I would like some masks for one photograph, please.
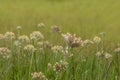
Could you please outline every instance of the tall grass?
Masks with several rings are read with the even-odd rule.
[[[69,33],[65,34],[62,34],[58,32],[54,33],[50,31],[51,32],[50,34],[54,36],[58,35],[58,36],[62,38],[62,42],[58,46],[57,44],[48,42],[46,37],[43,37],[42,33],[39,31],[35,31],[32,33],[30,33],[30,36],[23,35],[23,37],[19,32],[19,35],[11,32],[6,32],[5,35],[0,35],[1,46],[0,51],[0,80],[51,80],[119,80],[120,78],[120,67],[119,56],[120,50],[119,45],[113,48],[106,49],[105,43],[104,39],[100,35],[96,36],[92,39],[84,39],[76,36]],[[18,31],[22,31],[20,28]],[[53,44],[55,45],[50,45]]]

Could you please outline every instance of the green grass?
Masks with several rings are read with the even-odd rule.
[[[119,12],[120,14],[119,7],[120,1],[118,0],[117,1],[111,0],[69,0],[44,0],[46,1],[40,0],[33,1],[31,0],[16,0],[10,1],[6,0],[4,1],[0,1],[0,32],[2,33],[9,30],[16,32],[15,28],[17,27],[15,26],[21,25],[23,28],[23,32],[26,34],[30,33],[33,29],[36,29],[37,24],[41,22],[45,23],[49,30],[52,25],[56,25],[60,26],[63,32],[67,32],[76,33],[81,36],[85,38],[89,38],[89,36],[93,36],[101,32],[106,32],[107,37],[106,35],[107,40],[113,41],[117,42],[120,41],[120,36],[119,38],[120,30],[120,25],[119,23],[120,19]]]
[[[8,34],[6,32],[5,37],[6,38],[0,39],[0,80],[47,80],[45,79],[35,79],[32,74],[35,72],[41,72],[43,73],[42,77],[44,74],[48,80],[81,80],[79,79],[86,80],[119,80],[120,78],[120,64],[119,60],[120,55],[119,54],[120,50],[119,50],[116,52],[114,51],[115,49],[120,49],[118,45],[118,47],[111,46],[110,44],[106,46],[107,41],[103,41],[103,37],[99,37],[100,39],[101,40],[96,39],[98,40],[92,39],[94,40],[87,39],[93,42],[89,42],[85,46],[81,45],[83,44],[84,40],[80,40],[80,44],[77,40],[77,42],[73,40],[79,39],[76,37],[72,39],[68,38],[68,41],[58,34],[51,34],[54,35],[59,36],[59,39],[62,38],[62,44],[58,44],[60,45],[56,48],[56,47],[58,43],[56,45],[55,42],[55,41],[49,44],[54,44],[50,47],[45,46],[47,45],[42,38],[38,37],[35,36],[35,39],[31,39],[31,37],[30,36],[30,41],[25,39],[27,38],[26,37],[22,37],[22,39],[18,38],[18,40],[16,35],[14,39],[14,35]],[[43,44],[38,44],[38,42],[43,42]],[[98,55],[95,54],[99,52],[100,50],[100,54]],[[48,67],[48,63],[52,64]],[[74,43],[78,44],[76,47]],[[60,46],[64,46],[62,48],[58,47]],[[48,38],[45,38],[45,40],[48,40]],[[55,62],[58,62],[58,65],[56,66],[57,63]],[[36,34],[39,36],[42,36],[38,34]],[[17,44],[15,44],[16,42],[17,40]],[[67,42],[67,44],[64,43]],[[65,48],[68,47],[68,49]],[[39,76],[40,78],[41,76],[41,75]],[[67,50],[68,52],[65,51]],[[62,60],[63,62],[60,61]],[[106,56],[107,54],[107,58]],[[67,61],[67,65],[66,63]]]

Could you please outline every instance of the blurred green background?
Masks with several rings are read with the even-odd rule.
[[[21,25],[22,27],[22,33],[27,34],[37,29],[37,27],[38,23],[43,22],[46,26],[45,31],[50,30],[52,25],[56,25],[61,27],[60,28],[63,32],[64,33],[68,32],[75,33],[79,35],[84,38],[89,38],[92,36],[94,36],[101,32],[105,32],[106,34],[106,39],[112,41],[119,42],[120,40],[120,1],[118,0],[4,0],[0,0],[0,33],[4,33],[7,31],[12,31],[16,32],[16,26]],[[48,33],[49,34],[44,34],[46,35],[50,34]]]

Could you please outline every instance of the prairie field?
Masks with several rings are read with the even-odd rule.
[[[118,0],[60,0],[4,0],[0,0],[0,80],[120,80],[120,21],[120,1]]]

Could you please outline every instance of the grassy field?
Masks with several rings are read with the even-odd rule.
[[[111,0],[91,0],[93,1],[87,0],[35,0],[37,1],[29,0],[12,0],[14,1],[5,0],[3,1],[0,1],[0,32],[2,32],[2,33],[6,31],[11,30],[16,32],[15,28],[17,27],[15,26],[21,25],[24,33],[30,33],[34,28],[35,30],[38,23],[43,22],[49,30],[51,26],[54,25],[60,26],[63,32],[67,32],[76,33],[85,38],[88,38],[89,36],[93,36],[101,32],[105,32],[107,36],[105,37],[109,40],[116,41],[120,41],[120,36],[119,38],[120,30],[120,23],[119,25],[120,17],[119,13],[120,15],[119,7],[120,1],[118,0],[117,1]]]
[[[7,0],[1,1],[0,2],[0,80],[120,80],[120,43],[119,45],[120,39],[120,26],[119,22],[120,16],[119,6],[120,2],[119,0],[61,0],[13,0],[11,1]],[[38,26],[39,23],[44,23],[44,26]]]

